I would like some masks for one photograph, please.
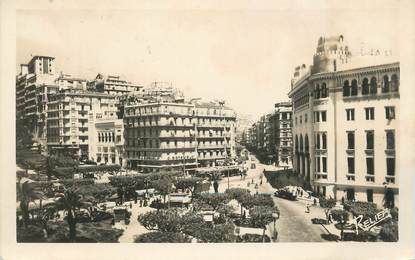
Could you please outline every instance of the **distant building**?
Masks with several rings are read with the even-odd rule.
[[[342,199],[375,202],[381,205],[386,189],[392,190],[397,201],[399,190],[399,164],[397,153],[399,147],[399,103],[400,65],[389,52],[373,51],[352,55],[342,35],[319,39],[312,66],[308,67],[303,65],[296,68],[289,95],[293,103],[294,168],[313,188],[317,194]]]
[[[292,167],[292,133],[291,129],[292,123],[292,104],[289,102],[282,102],[275,104],[275,112],[272,117],[273,132],[275,135],[275,139],[272,143],[275,150],[273,148],[272,152],[275,156],[275,161],[278,166]]]
[[[124,79],[119,76],[110,75],[106,76],[102,74],[98,74],[94,80],[88,83],[89,90],[103,93],[113,95],[120,96],[132,92],[137,92],[139,91],[144,87],[136,84],[134,84]]]

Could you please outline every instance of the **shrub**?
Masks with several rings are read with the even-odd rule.
[[[263,242],[263,238],[262,235],[256,234],[243,234],[241,238],[242,241],[240,242],[257,243],[261,243]],[[264,238],[264,242],[271,242],[271,241],[268,235],[265,235]]]
[[[379,236],[382,241],[387,242],[397,242],[399,239],[398,231],[399,232],[398,224],[387,223],[382,226]]]
[[[337,241],[341,238],[340,237],[334,234],[321,234],[322,239],[329,241]]]
[[[37,242],[35,243],[42,242],[46,242],[46,240],[44,237],[43,229],[41,227],[33,225],[28,225],[27,228],[21,227],[22,228],[17,228],[17,242],[27,242],[32,243]]]
[[[354,233],[346,233],[345,232],[343,241],[349,241],[366,242],[373,242],[377,241],[377,236],[375,233],[368,231],[359,231],[358,234]]]
[[[134,241],[136,243],[188,243],[192,241],[190,239],[185,237],[182,233],[168,232],[162,232],[156,231],[158,232],[153,232],[142,234],[136,237]]]
[[[380,211],[375,203],[367,202],[361,202],[359,201],[355,202],[345,201],[344,205],[344,209],[350,212],[355,216],[363,215],[363,219],[372,218]]]

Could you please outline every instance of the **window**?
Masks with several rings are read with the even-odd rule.
[[[321,120],[322,122],[326,122],[326,111],[321,111]]]
[[[373,157],[369,157],[367,158],[366,159],[366,170],[367,168],[366,173],[368,175],[374,175],[374,159]]]
[[[375,112],[373,107],[369,108],[365,108],[365,112],[366,120],[374,120],[374,112]]]
[[[375,149],[374,148],[374,131],[367,131],[366,134],[366,149],[371,150]]]
[[[390,176],[395,176],[395,158],[386,158],[387,168],[387,175]]]
[[[387,148],[385,149],[395,149],[395,141],[394,132],[392,130],[388,130],[387,132],[386,130],[386,134]]]
[[[366,95],[369,94],[369,86],[368,79],[366,78],[364,78],[362,84],[362,95]]]
[[[351,92],[351,96],[357,96],[358,92],[358,89],[357,80],[353,79],[355,80],[352,80]]]
[[[316,157],[316,172],[320,172],[320,157]]]
[[[321,98],[327,98],[328,94],[328,91],[326,83],[322,83],[321,90]]]
[[[373,202],[373,190],[372,189],[368,189],[367,192],[367,202]]]
[[[399,80],[397,75],[395,74],[393,74],[391,78],[391,91],[396,92],[399,90]]]
[[[346,80],[343,85],[343,96],[345,97],[350,96],[350,87],[349,82],[350,81]]]
[[[322,149],[327,149],[327,140],[326,133],[322,133],[321,136],[322,134]]]
[[[320,149],[320,137],[318,133],[316,135],[316,149]]]
[[[377,81],[375,77],[372,77],[370,83],[370,94],[376,94],[377,92]]]
[[[383,93],[388,93],[389,91],[389,79],[388,75],[386,75],[383,77],[382,92]]]
[[[315,99],[320,99],[320,87],[318,83],[315,87]]]
[[[307,123],[308,117],[306,113],[304,117],[306,118],[304,118],[304,122]]]
[[[302,124],[302,116],[300,116],[300,124]]]
[[[322,157],[322,172],[327,173],[327,158],[326,157]]]
[[[355,136],[354,132],[348,132],[347,135],[348,144],[347,149],[349,149],[354,150],[355,148]]]
[[[355,172],[355,158],[353,157],[349,157],[347,158],[348,166],[348,173],[350,174],[354,174]]]
[[[314,112],[314,118],[315,116],[314,121],[316,122],[320,122],[320,113],[318,112]]]
[[[347,121],[354,121],[354,109],[346,109]]]
[[[391,119],[395,119],[395,111],[394,107],[385,107],[385,111],[386,119],[391,120]]]

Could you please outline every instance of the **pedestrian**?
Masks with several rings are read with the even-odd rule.
[[[140,206],[141,208],[143,204],[141,199],[139,200]]]
[[[114,225],[115,225],[115,220],[113,216],[112,219],[111,224]]]
[[[328,224],[329,224],[333,223],[332,219],[332,215],[330,211],[328,218]]]
[[[132,209],[132,203],[131,202],[129,203],[130,209]]]
[[[305,213],[310,213],[310,209],[309,204],[306,204],[306,209]]]
[[[246,217],[246,212],[247,211],[243,210],[243,214],[242,218],[245,219]]]
[[[314,198],[313,203],[315,205],[317,205],[317,201],[316,198]]]

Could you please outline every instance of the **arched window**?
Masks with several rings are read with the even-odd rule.
[[[352,81],[351,87],[351,91],[350,95],[353,96],[357,96],[358,92],[358,86],[357,81],[358,80],[354,79]]]
[[[370,94],[376,94],[377,92],[377,79],[374,77],[372,77],[370,83]]]
[[[305,152],[308,153],[309,151],[309,143],[308,136],[306,133],[305,138]]]
[[[321,98],[327,98],[328,94],[328,91],[326,83],[322,83],[321,92]]]
[[[382,92],[383,93],[388,93],[389,91],[389,79],[388,75],[384,75],[383,79]]]
[[[364,78],[362,84],[362,95],[366,95],[369,94],[369,88],[368,79],[366,78]]]
[[[391,78],[391,91],[396,91],[396,93],[399,89],[399,80],[397,75],[395,74],[393,74]]]
[[[343,91],[343,96],[350,96],[350,89],[349,82],[347,79],[345,82],[344,80]]]
[[[315,88],[315,99],[320,99],[320,86],[318,83]]]
[[[303,152],[303,138],[301,134],[300,137],[300,152]]]

